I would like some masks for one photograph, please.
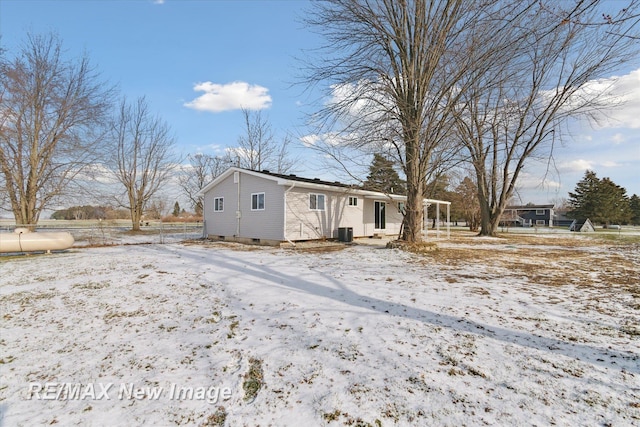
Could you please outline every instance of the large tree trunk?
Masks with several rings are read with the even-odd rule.
[[[405,226],[403,240],[410,242],[418,242],[422,241],[422,231],[424,210],[423,203],[423,193],[424,177],[421,172],[418,154],[418,147],[416,143],[417,137],[414,135],[408,134],[406,143],[407,159],[405,172],[407,180],[407,199],[405,219]]]
[[[483,214],[481,217],[481,227],[478,236],[496,236],[499,223],[500,215],[495,214],[490,212],[485,215],[483,210]]]
[[[413,191],[409,188],[407,199],[403,240],[410,242],[418,242],[422,241],[423,206],[421,194],[422,187],[420,184],[418,191]]]
[[[130,214],[131,212],[132,226],[132,231],[140,231],[142,218],[143,208],[141,203],[135,202],[131,203]]]

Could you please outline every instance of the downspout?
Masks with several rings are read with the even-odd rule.
[[[284,239],[294,247],[296,247],[296,245],[294,242],[287,238],[287,193],[292,190],[295,186],[295,182],[293,182],[289,188],[284,192],[284,212],[283,219],[284,217],[283,235]]]
[[[240,187],[241,175],[239,171],[236,171],[233,173],[237,173],[237,201],[236,222],[236,238],[240,238],[240,228],[241,214],[240,191]]]

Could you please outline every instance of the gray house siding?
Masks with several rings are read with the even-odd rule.
[[[235,183],[236,173],[231,174],[218,183],[204,195],[205,219],[207,236],[214,237],[259,239],[276,240],[280,241],[284,239],[282,230],[284,222],[283,209],[283,187],[274,182],[239,171],[237,175],[238,184]],[[253,193],[264,193],[264,210],[252,210],[252,197]],[[224,212],[214,212],[214,201],[215,197],[224,197]],[[239,185],[240,202],[238,210],[238,186]],[[237,214],[239,209],[239,219]]]
[[[241,225],[239,237],[278,240],[284,240],[283,232],[284,216],[284,204],[283,200],[284,188],[273,181],[265,179],[244,173],[241,173],[240,180],[240,187],[241,199],[240,203],[241,217]],[[264,193],[264,210],[252,210],[252,194]]]
[[[350,192],[330,191],[321,189],[299,188],[294,187],[287,192],[286,199],[286,216],[287,220],[286,229],[286,238],[290,240],[304,240],[324,238],[337,238],[339,227],[352,227],[354,236],[363,236],[362,211],[362,205],[349,206],[349,196],[358,197]],[[324,196],[324,210],[311,210],[310,205],[310,194]],[[363,199],[361,197],[357,200],[361,203]]]
[[[233,182],[234,178],[232,174],[219,183],[216,187],[204,194],[204,213],[206,234],[213,237],[224,236],[228,237],[236,235],[237,222],[236,218],[237,202],[237,190],[236,186]],[[214,198],[223,197],[224,204],[222,212],[214,212]]]
[[[375,234],[384,235],[398,235],[403,220],[403,216],[398,210],[398,202],[382,196],[378,198],[370,198],[364,199],[363,208],[363,212],[364,236],[371,236]],[[385,217],[385,228],[376,228],[375,219],[376,202],[385,203],[384,215]]]
[[[246,241],[259,240],[263,243],[330,238],[337,238],[341,227],[353,228],[353,237],[363,237],[377,235],[398,235],[404,218],[398,207],[406,198],[395,195],[390,196],[338,183],[271,173],[267,171],[260,172],[231,167],[201,191],[204,197],[206,235],[210,237]],[[216,211],[216,197],[224,200],[224,210]],[[384,206],[384,227],[381,220],[380,206]],[[430,202],[442,203],[425,199],[425,203]]]

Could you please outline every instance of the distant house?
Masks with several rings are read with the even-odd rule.
[[[567,212],[556,212],[554,216],[553,223],[555,227],[569,227],[573,224],[574,220],[574,218],[569,218],[566,213]]]
[[[594,226],[593,225],[589,219],[587,217],[587,219],[583,221],[573,220],[573,221],[569,228],[570,231],[579,232],[594,232],[595,230]]]
[[[207,237],[216,239],[271,244],[288,241],[311,240],[329,238],[351,237],[394,236],[400,234],[406,197],[397,195],[365,190],[352,185],[282,174],[231,167],[200,191],[204,198],[204,209],[205,233]],[[450,202],[424,199],[424,209],[431,204],[436,205],[439,221],[446,208],[447,228],[448,224]]]
[[[552,227],[554,224],[554,205],[532,205],[516,206],[507,206],[500,220],[500,225],[511,227],[532,227],[536,226],[543,227]]]

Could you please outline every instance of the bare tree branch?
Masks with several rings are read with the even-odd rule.
[[[62,196],[78,190],[73,181],[81,172],[100,158],[104,125],[113,97],[113,90],[106,87],[85,56],[75,61],[65,61],[62,55],[62,42],[54,35],[29,35],[20,52],[12,59],[6,57],[4,51],[0,59],[0,186],[3,198],[7,198],[17,224],[36,224],[43,209]]]

